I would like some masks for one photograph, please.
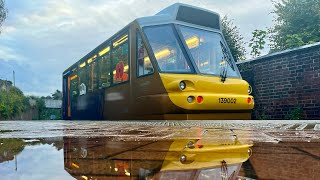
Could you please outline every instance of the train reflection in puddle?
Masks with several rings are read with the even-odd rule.
[[[87,180],[92,179],[236,179],[242,164],[251,156],[251,144],[241,144],[234,135],[229,141],[223,140],[223,142],[213,139],[183,139],[183,138],[158,141],[147,140],[139,141],[116,141],[112,138],[101,138],[97,137],[93,138],[72,138],[64,137],[64,163],[65,169],[69,174],[78,179],[83,179]]]

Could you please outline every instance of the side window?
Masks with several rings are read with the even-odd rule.
[[[88,90],[91,92],[97,89],[98,85],[97,87],[98,73],[98,68],[96,60],[97,56],[96,55],[91,58],[87,60],[88,65],[88,69],[87,73],[88,71],[89,83]]]
[[[154,71],[154,69],[152,65],[144,44],[140,34],[137,30],[137,73],[138,77],[149,74],[152,74]]]
[[[111,65],[110,54],[110,46],[107,46],[106,48],[99,52],[99,57],[100,57],[98,61],[99,61],[99,68],[100,74],[99,85],[99,89],[106,87],[109,87],[111,84],[111,73],[110,69]]]
[[[115,40],[112,44],[112,68],[113,80],[113,84],[116,84],[130,80],[129,79],[129,58],[128,54],[129,48],[128,34],[124,34]]]
[[[87,92],[88,83],[87,74],[87,66],[86,62],[84,62],[79,65],[78,75],[79,73],[79,94],[80,96],[86,94]]]

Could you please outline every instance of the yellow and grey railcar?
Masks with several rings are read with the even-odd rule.
[[[94,119],[117,120],[124,119],[128,120],[143,119],[156,120],[160,119],[175,120],[246,119],[250,119],[254,103],[250,85],[242,79],[238,69],[222,34],[219,14],[211,11],[183,4],[175,4],[166,8],[153,16],[136,19],[70,67],[63,74],[63,119]]]

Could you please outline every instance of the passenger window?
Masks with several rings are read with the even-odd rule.
[[[80,96],[86,94],[87,92],[88,81],[87,80],[87,69],[86,64],[87,66],[86,62],[84,62],[79,65],[79,92],[79,94]]]
[[[106,87],[109,87],[111,84],[111,79],[110,72],[111,74],[110,67],[111,63],[110,58],[110,46],[106,47],[106,48],[99,52],[100,59],[99,59],[100,77],[99,85],[99,89]]]
[[[128,53],[129,44],[128,41],[128,34],[124,34],[126,35],[121,36],[115,41],[113,43],[112,56],[112,60],[113,64],[112,65],[113,79],[113,83],[116,84],[130,80],[129,79],[129,65],[128,58],[129,60]]]
[[[96,55],[92,57],[93,58],[88,59],[87,64],[88,62],[88,69],[89,85],[88,90],[91,92],[97,89],[98,85],[97,83],[98,77],[98,69],[96,59],[97,56]]]
[[[137,67],[138,77],[149,74],[152,74],[154,71],[153,65],[151,64],[150,57],[149,57],[142,39],[140,34],[137,30]]]

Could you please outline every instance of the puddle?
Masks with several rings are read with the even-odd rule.
[[[214,123],[204,124],[191,122],[189,126],[187,122],[170,125],[158,123],[155,127],[154,123],[146,124],[138,124],[122,122],[106,123],[100,122],[80,123],[72,122],[72,126],[66,122],[53,123],[50,128],[49,122],[32,123],[31,129],[27,122],[23,125],[18,122],[14,131],[8,131],[0,135],[0,170],[1,180],[22,179],[80,179],[84,180],[107,179],[178,179],[186,180],[193,179],[302,179],[317,179],[320,175],[320,146],[319,131],[310,128],[303,130],[299,128],[280,128],[288,125],[287,121],[284,125],[271,123],[259,124],[259,122],[243,123],[241,126],[233,122],[229,124]],[[7,130],[9,125],[2,123],[0,129]],[[45,129],[38,128],[45,126],[41,123],[48,125]]]

